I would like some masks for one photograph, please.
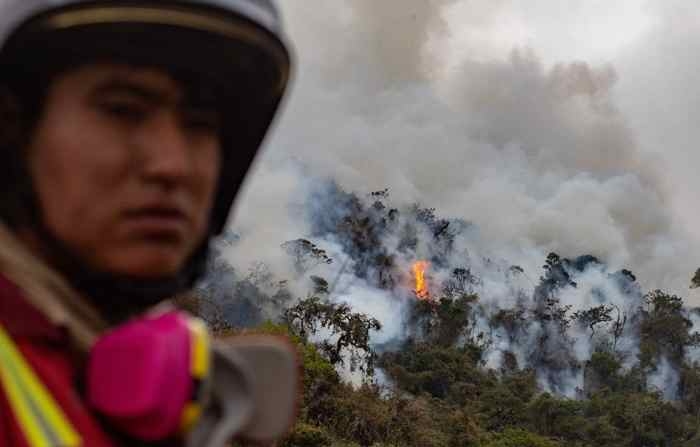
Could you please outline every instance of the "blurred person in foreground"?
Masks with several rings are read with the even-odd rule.
[[[284,341],[260,337],[232,338],[224,345],[210,341],[205,324],[163,302],[191,289],[203,273],[210,241],[224,228],[234,197],[276,112],[289,78],[290,56],[283,39],[278,11],[269,0],[109,1],[55,0],[5,0],[0,6],[0,308],[0,445],[36,447],[167,446],[222,446],[235,436],[266,444],[283,435],[293,421],[297,395],[296,356]]]

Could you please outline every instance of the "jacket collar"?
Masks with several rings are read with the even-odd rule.
[[[88,301],[82,297],[57,273],[31,253],[4,224],[0,223],[0,275],[5,278],[0,279],[0,314],[3,324],[12,326],[7,330],[33,333],[35,335],[53,335],[41,328],[50,328],[67,330],[79,350],[87,352],[97,337],[109,326]],[[19,323],[10,321],[14,317],[27,325],[26,329]],[[16,310],[5,309],[16,306]]]
[[[58,341],[65,337],[65,332],[60,327],[53,323],[35,307],[24,298],[21,290],[12,282],[6,277],[0,274],[0,324],[11,336],[19,338],[27,337],[30,338],[38,338]]]

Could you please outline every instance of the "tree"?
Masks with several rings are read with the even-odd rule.
[[[576,287],[578,285],[573,281],[571,280],[571,276],[565,267],[570,264],[569,260],[561,258],[558,254],[552,252],[548,254],[543,268],[545,272],[544,276],[540,277],[541,282],[540,287],[551,293],[544,293],[545,296],[551,295],[554,290],[559,287],[568,286]]]
[[[570,305],[561,305],[559,298],[546,298],[535,311],[535,317],[539,320],[551,324],[556,328],[560,335],[565,336],[571,322],[567,314],[570,310],[572,306]]]
[[[559,447],[561,444],[549,439],[521,429],[509,429],[496,435],[489,441],[482,445],[485,447]]]
[[[304,423],[298,423],[294,428],[290,434],[284,439],[280,445],[282,447],[326,447],[331,443],[332,439],[330,435],[323,429],[319,427]]]
[[[613,350],[617,349],[617,344],[620,338],[623,334],[626,326],[627,320],[627,314],[621,311],[617,305],[614,304],[612,305],[616,311],[616,317],[613,324],[612,328],[613,340]]]
[[[642,309],[641,338],[641,349],[640,358],[643,366],[651,366],[661,355],[665,355],[674,365],[680,365],[688,347],[700,345],[700,334],[696,332],[690,333],[693,325],[690,319],[686,317],[683,307],[683,301],[680,297],[666,293],[660,290],[655,290],[645,295],[644,300],[645,308]]]
[[[595,335],[595,330],[596,326],[613,321],[611,314],[613,307],[611,306],[601,305],[599,306],[593,307],[586,310],[577,311],[572,315],[572,319],[576,320],[581,324],[588,327],[591,331],[590,338],[592,340]]]
[[[294,259],[294,266],[298,274],[302,274],[307,271],[321,264],[331,264],[333,261],[327,254],[325,250],[321,249],[311,242],[305,239],[295,239],[297,240],[288,241],[282,244],[282,249]]]
[[[521,307],[511,309],[501,309],[492,316],[490,320],[490,324],[492,328],[496,328],[500,327],[504,329],[511,343],[516,341],[518,337],[522,336],[526,328],[527,319],[526,314],[526,310]]]
[[[602,388],[606,387],[612,390],[618,390],[621,386],[621,378],[619,373],[622,366],[620,361],[613,353],[604,351],[596,351],[591,356],[590,360],[586,363],[584,371],[584,393],[588,396],[600,391]]]
[[[378,320],[361,313],[353,313],[348,303],[335,303],[313,296],[302,300],[296,305],[288,309],[284,313],[283,318],[289,327],[291,332],[306,340],[321,328],[330,330],[330,337],[320,342],[319,346],[332,365],[344,365],[343,354],[347,353],[349,357],[351,370],[359,370],[371,376],[374,371],[375,352],[369,344],[371,330],[381,330],[381,325]]]
[[[459,267],[452,270],[450,277],[443,285],[443,293],[447,296],[455,298],[461,295],[469,294],[473,294],[474,287],[483,284],[480,278],[472,273],[471,269]]]
[[[451,397],[461,403],[471,400],[481,392],[481,388],[491,379],[487,372],[478,367],[482,352],[474,346],[446,347],[428,342],[417,342],[409,340],[397,352],[388,352],[382,355],[379,364],[401,389],[414,394],[427,393],[436,398],[444,398]]]
[[[192,291],[188,293],[180,295],[174,299],[174,304],[179,308],[206,321],[209,328],[213,333],[220,333],[231,329],[231,325],[226,320],[221,306],[212,300],[206,293],[206,291]]]
[[[474,307],[478,304],[479,296],[475,294],[463,294],[456,299],[442,298],[436,308],[436,314],[438,321],[437,334],[436,332],[437,342],[445,346],[451,346],[463,338],[463,344],[476,346],[483,349],[487,343],[486,334],[478,330],[476,325]]]
[[[327,295],[330,293],[329,288],[329,284],[324,278],[317,276],[312,275],[310,278],[313,284],[313,295],[319,296],[322,295]]]
[[[475,333],[476,329],[474,307],[479,302],[479,295],[463,293],[455,295],[447,295],[435,300],[416,300],[412,308],[411,324],[421,329],[419,336],[428,341],[447,347],[454,346],[460,339],[464,344],[479,345],[483,348],[487,342],[486,335],[482,332]]]

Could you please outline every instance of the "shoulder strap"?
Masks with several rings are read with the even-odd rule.
[[[82,447],[82,439],[59,406],[23,356],[18,348],[4,328],[0,324],[0,385],[5,391],[8,401],[18,423],[31,447]]]

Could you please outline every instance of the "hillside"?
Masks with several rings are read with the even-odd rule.
[[[309,203],[310,235],[281,243],[280,254],[289,261],[289,277],[279,277],[260,261],[244,273],[227,262],[226,250],[235,250],[238,236],[229,234],[219,242],[206,280],[186,304],[222,332],[253,330],[290,334],[299,346],[304,362],[304,398],[299,422],[284,446],[476,446],[487,447],[534,446],[699,446],[700,436],[700,335],[696,331],[700,313],[684,306],[683,298],[660,290],[643,291],[634,272],[623,268],[611,270],[603,259],[584,253],[571,258],[543,252],[536,270],[521,263],[527,256],[514,260],[488,255],[488,250],[474,244],[480,230],[466,221],[440,218],[433,209],[418,206],[392,207],[388,189],[363,196],[345,192],[330,182]]]

